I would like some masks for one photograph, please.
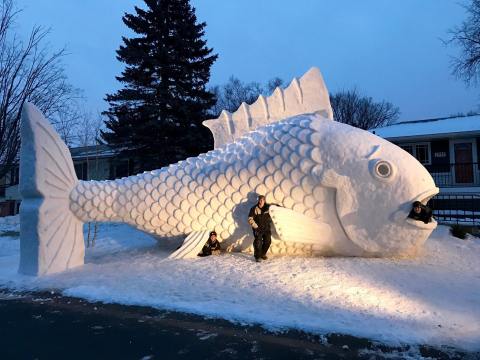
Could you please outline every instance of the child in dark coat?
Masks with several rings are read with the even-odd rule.
[[[430,222],[432,217],[432,213],[431,209],[424,205],[419,201],[414,201],[412,209],[409,214],[408,217],[425,223],[429,223]]]
[[[214,254],[219,254],[221,250],[220,244],[217,238],[217,235],[215,231],[211,231],[209,235],[209,237],[207,241],[203,247],[201,252],[197,256],[203,257],[208,256]]]

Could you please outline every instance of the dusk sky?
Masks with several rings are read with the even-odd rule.
[[[263,83],[276,76],[288,82],[295,76],[300,76],[312,66],[320,68],[330,92],[356,87],[364,93],[378,100],[385,99],[400,107],[402,120],[409,120],[445,116],[455,113],[478,109],[480,88],[467,88],[464,83],[451,75],[450,65],[451,57],[456,55],[456,49],[444,45],[441,40],[448,38],[448,30],[457,25],[466,17],[465,11],[458,0],[300,0],[296,1],[278,0],[194,0],[193,4],[197,10],[198,20],[207,22],[206,37],[208,44],[220,56],[212,68],[211,85],[224,84],[232,74],[246,82],[255,81]],[[121,43],[121,36],[130,33],[120,19],[125,12],[132,12],[135,4],[142,5],[142,1],[128,0],[117,1],[105,0],[18,0],[17,5],[25,10],[19,16],[18,29],[25,37],[34,24],[52,28],[49,40],[53,48],[66,46],[70,54],[64,60],[70,83],[84,91],[88,107],[94,112],[106,109],[106,104],[103,100],[105,94],[116,90],[120,86],[114,77],[122,71],[122,65],[115,58],[115,51]]]

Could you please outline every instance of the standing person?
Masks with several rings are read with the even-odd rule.
[[[266,203],[265,195],[259,195],[257,204],[251,208],[248,217],[248,223],[252,228],[254,236],[254,240],[253,244],[254,248],[254,256],[256,261],[267,260],[266,254],[271,244],[271,226],[272,220],[269,213],[269,207],[272,205]]]
[[[409,214],[408,217],[413,219],[415,220],[422,221],[425,223],[429,223],[431,220],[432,216],[432,212],[430,208],[424,205],[419,201],[415,201],[413,204],[412,209]]]
[[[217,238],[217,235],[215,231],[211,231],[209,235],[209,237],[207,241],[203,247],[202,250],[197,256],[203,257],[212,255],[213,254],[215,255],[220,253],[221,249],[221,247],[219,242]]]

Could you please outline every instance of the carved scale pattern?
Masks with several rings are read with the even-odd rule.
[[[173,236],[187,234],[193,231],[216,230],[222,240],[231,245],[230,250],[242,249],[232,241],[238,238],[239,229],[252,238],[246,219],[249,208],[256,200],[255,194],[265,194],[268,202],[275,203],[314,218],[321,218],[324,212],[334,209],[333,196],[328,196],[329,190],[315,186],[312,170],[321,160],[317,158],[315,148],[319,146],[318,131],[313,131],[311,121],[329,121],[318,116],[299,116],[266,126],[243,137],[238,141],[201,155],[161,169],[112,181],[80,181],[70,194],[71,209],[81,221],[119,221],[128,223],[144,231],[160,236]],[[286,243],[274,240],[271,248],[274,253],[305,254],[314,251],[311,245]]]

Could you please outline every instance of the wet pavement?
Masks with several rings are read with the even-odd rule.
[[[368,340],[344,335],[331,334],[320,337],[296,331],[277,333],[269,332],[258,326],[244,326],[217,319],[206,319],[199,316],[165,311],[144,307],[113,304],[91,303],[81,299],[65,297],[54,292],[13,294],[6,290],[0,290],[0,359],[168,359],[381,359],[427,358],[440,359],[480,359],[480,354],[467,354],[447,348],[437,349],[426,346],[394,348],[376,344]]]

